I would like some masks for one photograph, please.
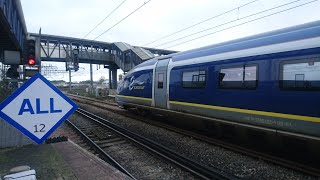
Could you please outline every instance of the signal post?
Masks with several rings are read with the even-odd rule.
[[[24,68],[24,79],[28,78],[32,76],[41,71],[41,67],[40,48],[40,38],[31,37],[29,36],[26,41],[24,56],[24,64],[23,62]]]

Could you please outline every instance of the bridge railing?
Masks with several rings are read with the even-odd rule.
[[[40,43],[41,53],[41,59],[46,61],[51,60],[61,61],[65,61],[66,58],[72,58],[73,56],[73,50],[75,49],[79,49],[79,59],[86,62],[91,62],[99,64],[103,64],[107,61],[111,61],[109,50],[97,48],[90,47],[86,47],[79,45],[67,44],[59,42],[53,43],[46,42],[42,42]]]
[[[79,63],[87,63],[108,65],[105,67],[119,68],[126,72],[133,68],[133,67],[146,60],[154,57],[154,53],[159,54],[169,54],[175,51],[171,51],[158,49],[135,47],[123,42],[110,43],[97,41],[93,41],[84,39],[68,37],[50,35],[42,34],[32,34],[30,35],[36,38],[41,38],[40,43],[41,55],[41,59],[45,61],[55,61],[64,62],[68,59],[72,59],[74,49],[79,49]]]

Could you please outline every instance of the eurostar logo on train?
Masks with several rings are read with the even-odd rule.
[[[132,76],[130,80],[129,89],[130,90],[134,90],[132,89],[137,90],[142,90],[146,87],[142,85],[145,83],[142,81],[137,81],[135,78],[135,76]]]

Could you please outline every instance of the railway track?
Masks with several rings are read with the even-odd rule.
[[[118,105],[115,103],[113,103],[101,100],[88,97],[76,95],[74,94],[67,93],[64,92],[67,96],[71,97],[84,99],[92,102],[103,103],[108,104],[108,105],[117,107]]]
[[[207,136],[179,128],[157,121],[155,121],[141,117],[134,116],[120,109],[115,113],[117,113],[130,118],[136,119],[143,122],[167,129],[174,132],[187,136],[218,146],[243,154],[254,157],[260,159],[292,169],[298,171],[315,176],[320,177],[320,169],[318,168],[299,163],[279,157],[268,154],[263,152],[257,151],[247,148],[231,143],[226,142],[218,139],[211,138]],[[89,101],[94,102],[93,106],[103,109],[108,110],[114,110],[114,108],[110,108],[116,106],[116,104],[108,103],[99,100],[95,100],[91,98],[85,98]],[[104,103],[104,105],[99,105],[95,103]],[[105,106],[106,104],[112,107]]]
[[[122,128],[115,124],[109,121],[91,113],[79,108],[76,112],[82,115],[81,116],[85,117],[86,121],[82,120],[76,120],[72,122],[68,121],[68,122],[85,140],[89,146],[97,152],[101,157],[127,175],[135,180],[135,177],[130,173],[122,166],[106,153],[104,149],[109,148],[117,144],[128,144],[129,148],[123,148],[126,149],[134,148],[138,147],[143,149],[149,153],[159,157],[189,172],[195,176],[202,179],[237,179],[236,177],[221,170],[217,168],[207,167],[185,157],[159,144],[139,135]],[[136,147],[132,147],[133,143]],[[123,153],[128,153],[124,151]]]

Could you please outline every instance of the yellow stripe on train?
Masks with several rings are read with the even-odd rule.
[[[298,120],[314,122],[320,122],[320,118],[316,117],[304,116],[299,115],[287,114],[271,112],[262,111],[252,110],[243,109],[226,107],[216,106],[200,104],[191,103],[174,101],[168,101],[172,104],[175,104],[187,106],[198,107],[204,108],[211,109],[226,111],[236,112],[250,114],[268,116],[282,118]]]
[[[316,122],[320,123],[320,118],[316,117],[305,116],[299,115],[287,114],[271,112],[262,111],[254,110],[243,109],[226,107],[200,104],[183,102],[175,101],[169,101],[169,103],[174,104],[182,105],[187,106],[198,107],[210,109],[218,110],[235,112],[242,113],[257,115],[269,116],[274,117],[289,119],[300,120],[305,121]],[[148,101],[152,101],[152,99],[150,98],[145,98],[133,96],[115,95],[122,98],[125,98],[134,99]]]
[[[119,95],[115,95],[118,97],[124,98],[135,99],[139,100],[152,101],[152,99],[150,98],[145,98],[133,96],[129,96]]]

